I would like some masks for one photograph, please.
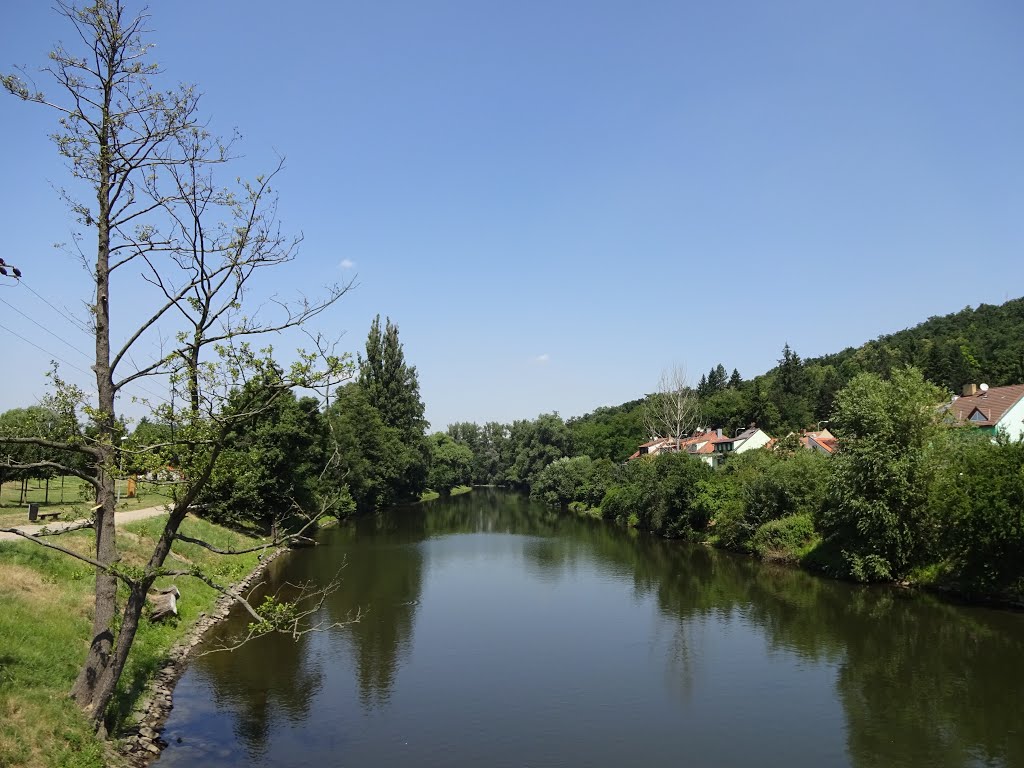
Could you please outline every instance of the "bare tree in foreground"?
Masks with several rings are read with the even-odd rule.
[[[51,99],[19,76],[3,74],[1,83],[14,97],[55,110],[60,125],[53,138],[73,180],[61,193],[81,227],[95,231],[96,257],[81,255],[95,288],[91,304],[96,398],[52,375],[54,393],[49,404],[61,417],[71,437],[63,440],[35,437],[1,438],[0,442],[45,447],[52,456],[33,465],[80,477],[95,489],[96,505],[89,526],[96,532],[93,557],[80,555],[54,542],[52,534],[30,540],[93,565],[97,573],[91,645],[71,694],[103,734],[103,718],[135,638],[149,589],[160,575],[194,577],[244,603],[263,628],[299,631],[295,620],[309,617],[300,607],[263,610],[198,570],[174,571],[164,566],[186,515],[211,476],[228,435],[270,406],[275,398],[295,386],[323,391],[351,376],[351,364],[316,336],[315,351],[284,370],[274,363],[269,350],[254,350],[245,339],[302,325],[339,300],[350,285],[329,287],[322,299],[270,303],[271,319],[244,309],[252,276],[260,269],[292,261],[299,240],[282,237],[276,218],[276,198],[270,184],[277,171],[233,189],[216,184],[215,170],[231,160],[231,142],[221,142],[207,132],[198,113],[199,96],[191,85],[161,92],[154,85],[160,69],[147,61],[146,16],[128,16],[122,0],[100,0],[83,8],[58,0],[56,9],[75,31],[75,51],[57,44],[44,71],[56,86],[58,97]],[[172,441],[133,449],[156,460],[171,452],[182,470],[166,524],[145,566],[131,569],[120,563],[114,516],[118,450],[123,430],[115,406],[126,385],[151,379],[184,396],[150,402],[158,419],[176,426]],[[128,318],[118,300],[148,288],[154,298],[148,316]],[[292,536],[277,534],[268,546],[279,546]],[[302,597],[322,600],[322,592],[306,590]],[[88,431],[78,424],[81,413],[89,420]],[[265,386],[243,387],[258,378]],[[223,407],[234,392],[231,410]]]
[[[696,391],[690,387],[685,368],[676,365],[662,371],[656,391],[647,397],[643,407],[643,422],[651,438],[664,437],[672,438],[677,444],[700,424],[700,403]]]

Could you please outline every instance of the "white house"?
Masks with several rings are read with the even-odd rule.
[[[736,453],[741,453],[759,448],[765,447],[772,439],[769,435],[759,428],[753,425],[739,433],[731,439],[721,439],[715,442],[714,447],[716,458],[716,466],[722,463],[729,454]]]
[[[993,434],[1004,429],[1012,440],[1024,439],[1024,384],[990,388],[984,384],[979,385],[969,384],[964,387],[962,396],[954,398],[947,409],[957,421],[971,423]]]

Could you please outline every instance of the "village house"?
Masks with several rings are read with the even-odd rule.
[[[999,387],[989,387],[985,384],[968,384],[963,388],[961,397],[954,396],[953,400],[945,407],[947,411],[957,422],[970,423],[993,435],[1000,431],[1005,431],[1012,440],[1024,439],[1024,384]]]
[[[640,446],[627,460],[632,460],[645,456],[653,456],[666,452],[685,452],[714,468],[721,466],[729,455],[767,446],[773,439],[762,430],[751,424],[751,427],[730,438],[723,435],[722,429],[710,430],[703,430],[685,438],[656,438]]]
[[[799,440],[802,447],[814,451],[828,455],[834,454],[838,446],[838,441],[828,429],[814,431],[805,431],[801,433]]]

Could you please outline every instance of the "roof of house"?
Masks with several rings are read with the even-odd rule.
[[[834,438],[823,438],[819,437],[817,438],[811,438],[819,447],[829,454],[833,454],[838,446],[838,441]]]
[[[708,440],[692,448],[688,448],[686,452],[693,454],[709,454],[714,453],[714,443],[712,440]]]
[[[751,426],[746,429],[735,436],[732,440],[744,440],[748,439],[758,432],[760,428],[755,426]]]
[[[979,426],[995,426],[1008,410],[1024,397],[1024,383],[1010,386],[989,388],[986,392],[978,392],[973,395],[958,397],[950,403],[949,409],[958,421],[971,421]],[[975,410],[979,412],[982,418],[976,419],[970,419]]]

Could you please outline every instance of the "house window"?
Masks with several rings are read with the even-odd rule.
[[[987,417],[978,409],[976,409],[970,414],[969,420],[973,422],[980,422],[987,421]]]

